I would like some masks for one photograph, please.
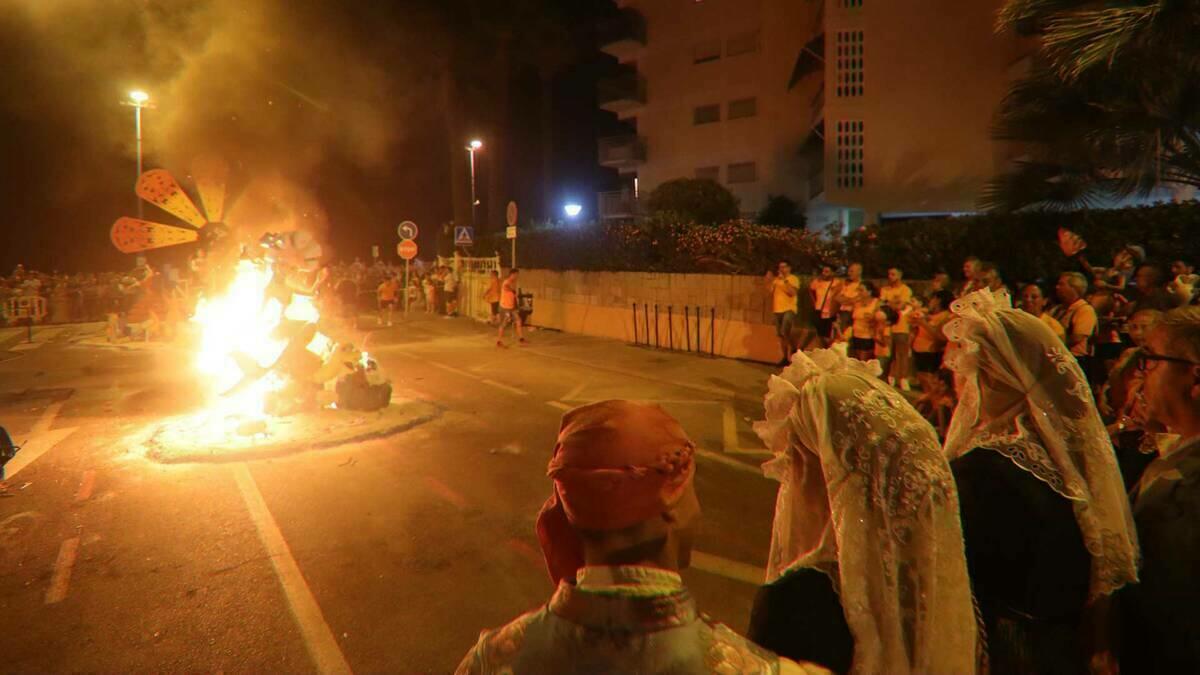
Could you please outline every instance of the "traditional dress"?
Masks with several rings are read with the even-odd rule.
[[[826,673],[823,668],[802,666],[757,647],[724,626],[699,615],[693,601],[676,572],[643,565],[586,566],[580,530],[617,531],[632,528],[677,508],[686,510],[688,499],[699,513],[691,487],[695,448],[678,423],[659,407],[607,400],[567,412],[548,470],[555,489],[538,516],[537,531],[550,575],[558,588],[548,604],[494,631],[485,631],[457,669],[460,674],[502,673],[507,674],[633,673],[650,674],[702,673],[773,674]]]
[[[944,445],[958,484],[966,545],[973,586],[987,630],[990,665],[994,673],[1084,673],[1090,660],[1082,629],[1085,607],[1137,578],[1137,539],[1113,448],[1080,366],[1056,335],[1037,317],[1012,309],[1009,295],[984,290],[970,294],[951,305],[955,316],[944,331],[956,348],[945,359],[959,387],[959,400]]]
[[[792,365],[770,380],[765,419],[755,429],[776,456],[763,469],[780,483],[765,585],[756,601],[750,637],[785,655],[811,660],[836,670],[857,673],[975,673],[980,663],[976,617],[972,604],[954,482],[933,428],[897,391],[880,381],[878,363],[860,363],[828,349],[795,356]]]

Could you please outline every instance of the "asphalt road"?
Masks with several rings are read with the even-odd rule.
[[[756,472],[761,456],[733,453],[755,445],[747,420],[758,414],[752,397],[733,398],[701,377],[716,361],[667,354],[650,361],[697,377],[658,379],[655,368],[621,368],[636,347],[536,332],[528,348],[497,349],[490,334],[465,320],[426,319],[368,334],[366,346],[394,379],[397,398],[423,398],[444,410],[437,420],[384,439],[249,463],[164,465],[149,462],[129,439],[163,416],[185,412],[198,405],[185,351],[168,347],[109,347],[80,341],[89,327],[45,328],[28,347],[17,332],[0,328],[0,421],[25,448],[0,504],[0,670],[7,672],[451,672],[483,628],[497,626],[545,601],[552,590],[534,537],[534,517],[550,488],[544,472],[563,409],[589,401],[619,397],[662,402],[704,449],[696,476],[705,519],[693,568],[684,574],[703,611],[743,631],[769,540],[775,485]],[[765,378],[766,369],[745,368],[750,379]]]

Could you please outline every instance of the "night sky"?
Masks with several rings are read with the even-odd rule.
[[[233,166],[231,223],[277,230],[292,222],[316,231],[339,259],[368,258],[373,243],[394,254],[396,223],[410,218],[422,226],[422,258],[432,252],[437,225],[452,218],[450,183],[453,144],[449,141],[443,82],[448,53],[469,53],[454,73],[462,135],[505,134],[510,195],[522,205],[522,218],[542,216],[542,205],[571,197],[591,206],[594,192],[611,186],[616,177],[595,165],[595,139],[614,130],[615,120],[595,107],[595,80],[614,64],[594,49],[594,25],[616,9],[610,0],[544,0],[568,16],[569,52],[554,75],[554,198],[543,201],[541,187],[540,79],[527,54],[511,63],[508,123],[497,127],[489,54],[469,51],[487,40],[471,38],[467,18],[449,10],[450,0],[362,3],[304,0],[0,0],[0,194],[0,273],[8,274],[18,261],[38,269],[71,272],[119,269],[131,263],[108,242],[108,229],[117,217],[136,214],[133,108],[121,105],[132,88],[149,91],[155,108],[143,111],[145,168],[166,168],[182,178],[194,157],[222,155]],[[481,199],[487,200],[489,154],[479,154]],[[177,225],[176,219],[146,204],[146,219]],[[452,158],[466,164],[466,149]]]

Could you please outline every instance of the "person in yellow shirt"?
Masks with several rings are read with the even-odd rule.
[[[839,306],[838,319],[840,328],[844,330],[852,325],[853,312],[861,291],[863,283],[862,279],[863,267],[858,263],[851,263],[847,269],[847,277],[842,282],[838,292],[834,297]]]
[[[911,361],[910,330],[908,315],[912,308],[913,292],[909,286],[903,282],[903,271],[894,267],[887,271],[887,281],[880,290],[880,300],[883,305],[889,307],[898,315],[898,319],[891,327],[891,371],[887,379],[892,384],[906,391],[910,390]]]
[[[820,347],[827,348],[832,340],[834,326],[839,308],[836,299],[841,289],[841,281],[836,278],[832,266],[825,265],[821,267],[820,275],[810,283],[809,289],[814,309],[813,324],[816,331]]]
[[[501,284],[498,271],[492,270],[489,279],[489,284],[484,294],[484,301],[490,306],[490,312],[489,323],[494,325],[498,323],[500,318],[500,308]]]
[[[849,347],[849,356],[862,361],[869,361],[875,358],[876,325],[880,306],[878,294],[873,285],[868,282],[861,282],[860,290],[856,293],[857,299],[852,312],[851,335]]]
[[[1067,340],[1066,332],[1063,326],[1045,310],[1047,299],[1038,284],[1027,284],[1021,290],[1021,298],[1020,309],[1036,317],[1049,327],[1060,340],[1065,344]]]
[[[786,366],[797,349],[793,333],[800,283],[798,277],[792,273],[790,265],[787,261],[780,261],[775,272],[768,271],[765,278],[767,290],[771,297],[772,309],[775,319],[776,332],[779,339],[783,356],[779,365]]]

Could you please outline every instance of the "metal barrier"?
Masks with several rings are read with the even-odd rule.
[[[22,322],[28,329],[28,341],[32,343],[33,325],[42,321],[47,313],[47,304],[45,298],[38,296],[21,296],[10,299],[4,309],[7,322]]]
[[[634,344],[656,348],[715,356],[715,307],[709,307],[707,314],[707,331],[704,330],[704,317],[700,306],[682,306],[682,331],[676,332],[677,321],[674,305],[668,305],[664,308],[657,304],[645,303],[640,304],[635,302],[632,306]],[[661,325],[665,308],[666,336],[662,334]],[[708,340],[706,351],[703,337],[706,332]]]

